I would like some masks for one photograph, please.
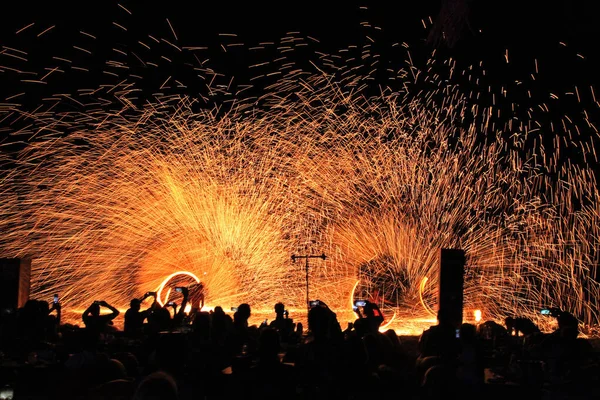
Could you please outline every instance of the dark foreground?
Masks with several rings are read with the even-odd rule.
[[[393,331],[377,332],[368,317],[360,318],[345,330],[341,329],[333,312],[324,307],[309,314],[309,330],[305,331],[290,318],[278,316],[270,325],[250,326],[237,314],[233,318],[221,312],[200,313],[177,324],[172,319],[161,327],[151,318],[137,331],[126,332],[69,325],[52,325],[53,320],[43,319],[3,318],[1,330],[0,398],[31,399],[227,399],[231,398],[324,399],[395,398],[418,399],[455,398],[516,399],[597,399],[600,393],[599,341],[584,339],[567,340],[555,334],[512,336],[498,324],[482,324],[478,329],[465,323],[458,338],[435,337],[436,330],[426,333],[431,337],[397,336]]]

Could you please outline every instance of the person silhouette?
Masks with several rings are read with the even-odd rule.
[[[358,317],[351,326],[346,330],[349,332],[353,329],[361,338],[368,334],[377,334],[381,325],[384,320],[382,312],[376,304],[366,300],[358,300],[353,306],[353,310]]]
[[[153,307],[156,302],[156,292],[148,292],[140,299],[135,298],[130,301],[130,308],[125,312],[124,321],[124,332],[127,336],[134,337],[138,337],[142,335],[143,331],[143,326],[144,320],[146,320],[152,311]],[[140,311],[142,302],[149,297],[153,297],[154,301],[150,307],[144,311]]]
[[[454,326],[450,316],[445,309],[438,309],[438,325],[432,326],[428,329],[424,331],[419,339],[418,346],[419,355],[417,359],[417,373],[421,379],[429,368],[435,365],[441,364],[451,368],[455,368],[460,350],[460,345],[457,336],[457,332],[458,328]]]
[[[112,322],[120,313],[117,309],[103,300],[101,301],[95,301],[82,313],[82,319],[87,329],[96,333],[106,333],[112,324]],[[100,313],[101,307],[105,307],[111,310],[110,314],[101,315]]]
[[[234,314],[233,321],[233,346],[234,354],[238,354],[241,353],[243,348],[248,346],[251,339],[251,335],[250,330],[248,324],[248,320],[251,315],[251,308],[247,303],[243,303],[238,306],[237,310]]]
[[[505,320],[505,325],[508,332],[510,336],[519,336],[519,334],[525,336],[530,335],[536,333],[540,333],[540,330],[531,319],[523,317],[506,317]]]
[[[278,332],[283,343],[287,343],[291,334],[294,332],[295,325],[292,320],[287,316],[289,315],[283,303],[279,302],[274,305],[274,310],[276,314],[276,318],[268,325],[272,328]]]
[[[176,287],[176,291],[180,292],[183,297],[181,303],[178,310],[176,303],[174,308],[173,323],[173,327],[177,328],[183,325],[186,315],[186,306],[188,305],[189,295],[189,289],[186,287]]]
[[[141,381],[136,390],[133,397],[134,400],[160,399],[163,400],[175,400],[179,399],[178,387],[175,379],[169,373],[162,371],[156,371],[147,376]]]

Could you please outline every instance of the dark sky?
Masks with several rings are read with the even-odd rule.
[[[28,52],[25,61],[6,54],[18,54],[11,50],[0,56],[0,65],[21,70],[36,71],[39,79],[45,69],[64,65],[52,58],[58,56],[71,60],[73,65],[90,69],[89,73],[74,70],[53,74],[47,84],[39,85],[21,82],[28,77],[8,70],[0,74],[0,102],[17,93],[27,92],[14,100],[35,107],[40,98],[62,91],[67,92],[104,83],[113,78],[103,73],[107,60],[118,58],[113,49],[136,51],[147,61],[138,40],[149,42],[148,34],[167,39],[179,46],[206,46],[210,48],[200,57],[211,58],[210,66],[221,72],[241,78],[250,76],[247,66],[255,62],[248,53],[234,48],[225,56],[219,45],[225,41],[242,42],[248,47],[264,41],[276,41],[291,31],[319,39],[318,51],[333,52],[350,44],[365,44],[367,34],[376,40],[375,50],[384,54],[392,43],[409,42],[415,54],[429,54],[433,47],[424,43],[428,33],[422,26],[422,19],[435,18],[443,1],[353,1],[249,2],[172,0],[167,1],[124,0],[120,2],[104,0],[69,1],[41,1],[22,0],[3,5],[0,20],[0,40],[2,45]],[[483,60],[489,73],[487,79],[497,84],[526,78],[535,68],[534,60],[538,60],[539,73],[531,87],[561,93],[576,85],[581,87],[596,84],[599,62],[596,50],[600,29],[597,24],[600,8],[597,0],[470,0],[469,26],[452,49],[439,47],[440,57],[454,56],[465,66]],[[178,59],[172,65],[163,65],[155,71],[144,70],[144,80],[141,85],[154,89],[177,68]],[[387,62],[400,65],[403,60],[389,54]],[[194,93],[194,74],[186,77],[184,73],[182,79],[189,78],[190,92]],[[130,53],[127,59],[133,69],[139,63]],[[361,22],[368,22],[382,30],[361,27]],[[166,54],[173,55],[174,50],[162,42]],[[224,38],[220,33],[236,34],[237,38]],[[177,36],[176,41],[167,22],[168,18]],[[510,65],[506,66],[505,55],[508,50]],[[16,35],[19,30],[32,23],[30,27]],[[81,31],[97,37],[92,39]],[[93,53],[88,54],[75,46]]]
[[[244,43],[275,40],[294,30],[318,38],[326,48],[336,49],[348,44],[357,44],[364,39],[365,30],[360,28],[360,22],[365,21],[382,28],[379,41],[400,42],[414,42],[427,36],[420,20],[430,16],[434,19],[440,8],[441,0],[407,1],[320,1],[308,0],[296,2],[247,2],[174,0],[168,1],[125,0],[118,2],[103,0],[71,1],[51,1],[23,0],[3,5],[0,21],[0,40],[15,45],[24,44],[33,52],[53,51],[62,46],[69,47],[75,44],[86,45],[79,31],[84,31],[97,36],[100,42],[121,42],[150,33],[172,38],[166,19],[172,23],[179,40],[178,45],[212,46],[220,41],[218,33],[235,33]],[[505,48],[529,54],[552,54],[558,42],[562,41],[597,62],[595,51],[600,33],[598,20],[600,7],[596,0],[556,0],[552,1],[530,0],[465,0],[471,6],[470,22],[474,35],[466,31],[453,54],[471,55],[476,59]],[[33,22],[34,26],[15,37],[15,31]],[[36,40],[31,39],[49,26],[56,27]],[[127,33],[115,26],[113,21],[127,28]],[[132,12],[131,16],[119,7],[119,3]]]

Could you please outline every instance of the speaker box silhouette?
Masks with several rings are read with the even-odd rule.
[[[5,313],[14,312],[18,307],[23,307],[29,298],[30,290],[31,264],[31,259],[0,258],[0,312]]]
[[[440,266],[438,305],[438,310],[444,309],[449,321],[458,329],[462,323],[463,313],[463,286],[465,259],[465,254],[464,250],[456,249],[441,249]]]

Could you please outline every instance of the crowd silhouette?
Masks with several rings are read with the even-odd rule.
[[[465,323],[457,328],[442,308],[438,313],[438,323],[423,332],[417,341],[407,337],[400,338],[393,330],[380,331],[385,318],[377,304],[365,300],[355,302],[356,319],[343,330],[334,311],[321,300],[310,302],[307,330],[291,318],[283,303],[274,304],[274,318],[257,326],[249,323],[252,312],[250,304],[243,303],[231,310],[232,316],[221,307],[203,312],[203,300],[191,302],[188,287],[178,287],[182,304],[170,303],[161,306],[154,291],[132,300],[124,316],[123,330],[116,329],[113,322],[120,312],[106,301],[95,301],[82,313],[80,325],[61,324],[61,303],[30,300],[18,312],[2,316],[0,398],[113,399],[225,399],[232,398],[299,399],[409,398],[416,399],[500,397],[541,398],[548,393],[568,393],[570,397],[586,398],[598,388],[599,365],[597,353],[588,340],[580,338],[578,321],[572,314],[556,309],[549,311],[558,323],[555,331],[545,334],[530,320],[518,316],[504,319],[505,326],[490,320],[477,325]],[[142,311],[142,305],[151,301],[150,305]]]

